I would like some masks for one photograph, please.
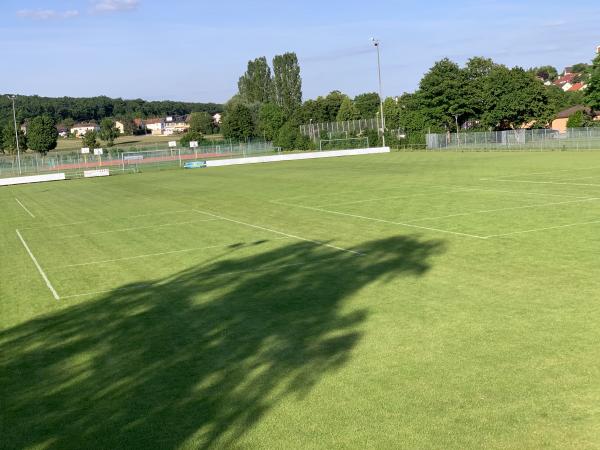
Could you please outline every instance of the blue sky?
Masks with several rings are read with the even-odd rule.
[[[82,96],[105,95],[112,97],[224,102],[236,92],[238,78],[244,71],[247,60],[264,54],[269,60],[277,53],[294,50],[299,56],[302,69],[304,98],[313,98],[338,88],[349,95],[377,90],[376,57],[368,39],[373,35],[381,39],[384,95],[396,95],[414,90],[424,72],[436,61],[446,56],[460,63],[475,55],[486,56],[510,66],[520,65],[526,67],[549,64],[559,67],[592,60],[596,46],[600,44],[600,1],[582,0],[577,2],[494,0],[452,2],[437,0],[423,2],[346,0],[287,2],[281,1],[193,0],[64,0],[60,1],[4,0],[0,20],[0,50],[4,61],[0,76],[0,91],[49,96]]]

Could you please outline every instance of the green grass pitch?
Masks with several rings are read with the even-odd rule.
[[[186,171],[178,170],[5,188],[0,188],[0,447],[61,449],[174,448],[516,448],[599,448],[600,437],[600,152],[574,153],[402,153]]]

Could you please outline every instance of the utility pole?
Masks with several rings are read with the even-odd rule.
[[[385,146],[385,120],[383,104],[382,85],[381,71],[380,54],[380,42],[378,39],[370,38],[377,52],[378,76],[379,85],[380,107],[381,120],[382,142],[384,148]]]
[[[21,166],[20,153],[20,149],[18,137],[18,133],[16,119],[15,101],[16,95],[8,95],[7,97],[12,100],[13,117],[15,134],[16,143],[17,151],[17,158],[19,175],[22,175]]]

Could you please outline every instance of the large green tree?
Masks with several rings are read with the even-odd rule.
[[[85,147],[89,148],[91,152],[94,148],[97,148],[99,144],[97,140],[98,136],[97,132],[93,130],[89,130],[83,135],[82,142],[82,146]]]
[[[361,118],[361,114],[359,110],[353,101],[349,98],[345,98],[342,103],[339,109],[337,117],[337,121],[347,121],[356,120]]]
[[[273,60],[273,71],[274,75],[273,80],[275,101],[283,110],[287,117],[291,117],[294,112],[302,105],[302,83],[298,59],[296,54],[288,52],[282,55],[276,55]]]
[[[196,130],[191,130],[182,135],[179,141],[180,146],[185,147],[189,147],[189,143],[193,141],[200,143],[204,141],[205,141],[204,136],[202,133]]]
[[[16,153],[17,149],[15,131],[14,125],[13,121],[8,121],[2,129],[2,133],[0,137],[0,142],[1,148],[4,152],[8,154],[12,154]],[[26,136],[19,128],[17,134],[18,134],[19,148],[22,152],[23,151],[27,150],[27,141]]]
[[[456,114],[461,122],[467,114],[468,110],[464,93],[464,76],[459,66],[455,63],[446,58],[435,63],[433,67],[428,71],[422,79],[419,86],[419,92],[420,102],[424,110],[424,114],[433,122],[452,130],[455,122],[455,116]]]
[[[249,107],[243,103],[239,102],[234,102],[226,112],[222,124],[221,129],[222,133],[225,138],[232,139],[240,141],[244,141],[255,135],[255,129],[256,129],[252,113]]]
[[[273,97],[273,82],[271,74],[271,70],[267,62],[266,57],[261,57],[248,61],[247,70],[240,78],[238,82],[238,88],[240,97],[247,103],[265,103],[271,101]]]
[[[50,116],[44,115],[33,118],[28,125],[27,135],[28,147],[42,154],[46,154],[47,152],[56,148],[58,135],[54,120]]]
[[[486,104],[484,96],[486,80],[495,68],[500,67],[490,59],[482,57],[473,57],[468,60],[463,70],[462,68],[463,83],[461,91],[463,98],[462,116],[461,117],[462,121],[475,120],[479,120],[484,111]]]
[[[598,54],[594,60],[592,65],[590,78],[588,86],[586,91],[585,98],[586,103],[593,109],[596,111],[600,111],[600,54]]]
[[[275,139],[280,129],[285,124],[285,115],[282,109],[278,105],[271,103],[267,103],[262,105],[261,106],[259,112],[259,131],[265,139],[271,141]]]
[[[366,93],[358,95],[354,98],[354,104],[359,113],[359,118],[368,119],[375,118],[380,107],[380,98],[378,94],[373,92],[371,93]]]
[[[387,129],[395,130],[401,128],[400,124],[401,112],[401,107],[398,101],[393,98],[389,97],[384,100],[384,110],[386,126]]]
[[[311,148],[311,143],[309,138],[300,134],[298,127],[294,122],[286,122],[279,130],[274,142],[276,146],[280,147],[284,150],[307,150]]]
[[[191,114],[189,119],[190,131],[201,133],[205,135],[208,134],[212,134],[214,129],[214,124],[213,117],[209,114],[205,112],[195,112]]]
[[[108,147],[112,147],[114,144],[114,140],[120,135],[120,131],[116,126],[114,121],[110,118],[106,118],[101,121],[100,126],[99,137],[103,140],[107,142]]]
[[[514,129],[526,123],[547,117],[548,109],[548,99],[545,88],[533,75],[518,67],[511,69],[501,66],[494,69],[487,78],[484,90],[485,106],[485,111],[482,116],[482,122],[487,126],[496,129]]]

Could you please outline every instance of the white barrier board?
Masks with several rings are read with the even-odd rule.
[[[110,174],[109,169],[97,169],[95,170],[87,170],[83,172],[83,174],[85,178],[98,177],[109,176]]]
[[[65,173],[52,173],[52,174],[29,176],[23,176],[19,177],[7,178],[0,179],[0,186],[4,186],[22,184],[34,183],[65,180]]]
[[[241,158],[237,158],[217,160],[206,160],[206,167],[213,167],[246,164],[251,164],[269,162],[285,161],[309,159],[325,158],[347,156],[363,155],[385,153],[390,153],[390,147],[380,147],[376,148],[371,148],[344,150],[299,153],[264,156]]]

